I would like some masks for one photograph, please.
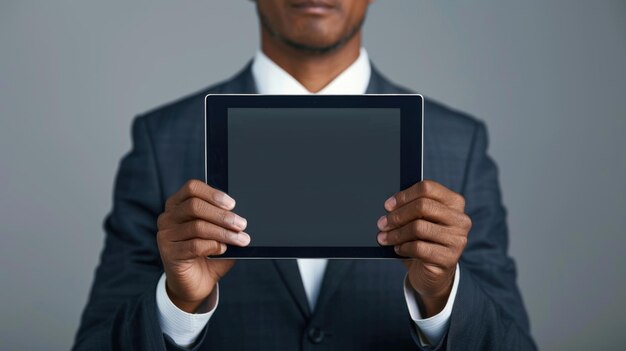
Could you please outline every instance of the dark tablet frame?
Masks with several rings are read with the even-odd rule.
[[[400,109],[400,149],[400,192],[423,179],[423,97],[419,94],[375,94],[353,95],[271,95],[249,94],[210,94],[205,97],[205,182],[215,188],[228,192],[228,164],[227,155],[228,137],[227,128],[228,108],[393,108]],[[396,254],[391,246],[350,247],[240,247],[229,245],[227,251],[222,255],[213,257],[230,258],[402,258]]]

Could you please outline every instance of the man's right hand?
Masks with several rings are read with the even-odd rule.
[[[225,193],[213,188],[200,180],[190,180],[166,201],[165,210],[158,218],[158,226],[157,241],[166,276],[166,289],[171,300],[177,307],[186,312],[193,313],[211,293],[219,279],[227,273],[236,261],[223,259],[208,259],[206,256],[224,254],[227,245],[247,246],[251,237],[243,231],[248,221],[230,211],[235,207],[235,201]]]

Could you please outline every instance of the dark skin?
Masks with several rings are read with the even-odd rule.
[[[335,78],[358,58],[361,45],[362,34],[360,26],[364,19],[368,5],[373,1],[359,0],[323,0],[328,6],[320,8],[321,14],[314,13],[310,14],[305,6],[298,6],[303,1],[273,0],[261,0],[256,3],[261,25],[261,48],[264,53],[297,80],[312,93],[320,90]],[[309,12],[315,12],[314,8]]]
[[[209,310],[215,303],[215,285],[233,267],[234,260],[211,260],[206,256],[224,254],[228,245],[247,246],[251,237],[244,231],[248,222],[234,212],[235,201],[226,194],[198,180],[191,180],[167,200],[164,212],[159,216],[157,241],[166,276],[166,289],[173,303],[185,312],[196,312],[205,301]],[[380,245],[393,245],[399,255],[406,257],[403,262],[407,269],[409,281],[421,303],[423,317],[433,316],[442,310],[449,296],[457,263],[466,244],[471,221],[464,211],[465,202],[462,196],[436,182],[426,180],[394,195],[383,204],[387,214],[378,220],[379,233],[377,238]],[[318,92],[358,58],[361,45],[361,26],[370,0],[324,0],[309,2],[305,0],[260,0],[256,2],[261,25],[261,48],[265,54],[312,92]]]
[[[377,238],[380,245],[393,245],[397,254],[411,259],[402,260],[407,268],[409,281],[422,303],[424,317],[430,317],[440,312],[445,306],[451,290],[457,263],[467,243],[467,236],[472,224],[470,218],[464,213],[465,201],[461,195],[432,180],[425,180],[415,184],[409,188],[396,194],[386,201],[384,207],[389,213],[379,219],[377,224],[380,230]]]

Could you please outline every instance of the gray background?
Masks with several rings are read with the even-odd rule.
[[[510,251],[519,264],[519,282],[530,314],[533,334],[544,350],[615,349],[624,342],[626,284],[623,254],[626,241],[626,137],[626,2],[622,0],[436,1],[380,0],[371,7],[365,29],[366,47],[378,67],[394,80],[487,121],[492,142],[490,150],[498,162],[511,231]],[[59,350],[68,348],[79,321],[103,240],[102,219],[110,209],[112,183],[120,157],[129,149],[130,119],[136,114],[228,77],[246,63],[258,46],[257,24],[253,4],[247,1],[54,1],[0,0],[0,220],[2,240],[0,247],[0,349]]]

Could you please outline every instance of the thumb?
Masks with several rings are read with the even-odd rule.
[[[218,280],[222,278],[233,266],[237,260],[231,259],[225,259],[207,258],[206,263],[209,270],[213,273],[212,275],[218,279]]]

